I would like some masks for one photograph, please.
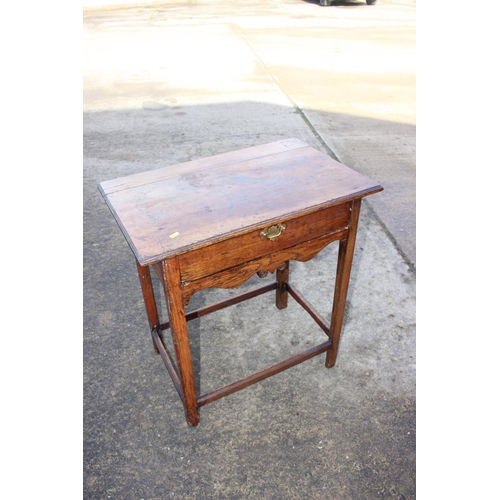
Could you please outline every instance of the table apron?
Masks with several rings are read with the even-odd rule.
[[[302,243],[308,242],[316,238],[342,230],[349,227],[351,214],[352,202],[351,201],[328,207],[307,214],[279,220],[269,224],[260,226],[247,233],[228,238],[204,247],[199,248],[178,256],[182,282],[191,282],[255,259],[269,255]],[[275,240],[266,239],[261,232],[281,223],[284,229]]]

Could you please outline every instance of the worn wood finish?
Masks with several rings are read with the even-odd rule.
[[[246,255],[250,255],[253,259],[280,251],[314,239],[336,231],[348,229],[350,214],[350,202],[333,207],[329,207],[310,214],[290,219],[283,218],[278,221],[285,224],[286,229],[275,241],[271,241],[261,236],[261,231],[271,224],[261,225],[249,233],[230,238],[207,247],[201,248],[179,256],[182,280],[193,281],[234,266],[242,262],[242,251]]]
[[[332,345],[327,353],[325,365],[329,368],[335,364],[338,352],[338,348],[344,315],[349,281],[355,245],[357,229],[361,204],[361,199],[357,199],[352,202],[352,208],[350,225],[350,229],[347,238],[339,241],[339,250],[333,304],[331,323],[329,335],[332,341]]]
[[[236,288],[245,282],[258,272],[273,272],[286,261],[295,260],[304,262],[311,259],[321,251],[328,244],[345,236],[348,232],[341,230],[302,244],[248,262],[197,280],[191,282],[183,280],[181,284],[183,291],[184,306],[188,304],[191,297],[197,292],[206,288]]]
[[[178,177],[221,167],[228,166],[243,162],[252,161],[258,158],[269,156],[286,151],[309,146],[301,141],[292,138],[259,146],[252,147],[195,160],[175,165],[168,166],[115,179],[106,181],[101,183],[103,192],[110,194],[125,190],[132,189],[166,179]]]
[[[100,190],[141,265],[153,263],[174,255],[193,251],[198,248],[278,222],[307,214],[382,190],[381,186],[302,142],[294,139],[261,146],[247,151],[228,154],[222,162],[215,158],[199,163],[193,163],[153,173],[136,174],[131,178],[100,183]]]
[[[331,341],[329,340],[317,346],[316,346],[265,369],[230,384],[214,391],[208,393],[198,399],[198,406],[202,406],[228,395],[247,387],[253,384],[283,371],[291,367],[301,363],[313,357],[326,351],[331,345]]]
[[[139,278],[144,299],[150,330],[159,325],[160,321],[159,319],[152,281],[149,266],[142,267],[136,259],[136,262]],[[160,352],[155,342],[153,342],[154,348],[157,353]]]
[[[211,313],[247,300],[276,289],[276,283],[272,283],[253,290],[236,296],[226,300],[198,309],[185,315],[186,322],[195,319],[196,319]],[[170,322],[160,324],[160,330],[164,330],[170,328]]]
[[[171,360],[168,352],[160,336],[159,332],[160,328],[156,328],[152,330],[152,336],[157,350],[160,354],[163,360],[167,370],[171,378],[178,393],[182,400],[184,399],[183,394],[181,383],[179,379],[178,375],[173,364]]]
[[[99,189],[135,255],[147,313],[155,348],[159,352],[183,402],[188,423],[198,425],[199,407],[253,384],[326,351],[326,367],[333,367],[337,355],[354,249],[361,199],[384,188],[297,139],[286,140],[171,166],[101,183]],[[278,309],[287,308],[289,294],[302,306],[329,337],[328,341],[254,374],[197,398],[187,326],[188,321],[275,289],[275,302]],[[289,282],[289,261],[294,260],[305,261],[311,259],[330,243],[339,240],[339,253],[331,321],[329,326]],[[194,293],[208,287],[236,288],[256,273],[260,275],[275,271],[277,276],[274,283],[187,314],[184,309]],[[153,267],[163,286],[170,320],[160,325],[148,266]],[[167,328],[171,329],[177,363],[176,371],[159,332]]]
[[[290,294],[309,314],[314,320],[322,329],[328,336],[330,333],[330,327],[322,317],[315,310],[309,302],[305,300],[303,296],[299,294],[299,293],[290,283],[286,283],[286,289]]]
[[[276,293],[276,307],[279,309],[285,309],[288,304],[288,297],[287,282],[289,278],[289,260],[286,260],[283,265],[279,267],[276,271],[276,282],[277,286]]]
[[[175,257],[163,261],[163,274],[166,285],[165,289],[167,308],[178,365],[179,374],[182,390],[182,395],[186,414],[186,418],[189,423],[194,426],[198,424],[199,419],[191,353],[186,322],[181,290],[179,286],[180,280],[180,272],[177,258]]]

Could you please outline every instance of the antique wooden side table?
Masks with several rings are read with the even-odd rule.
[[[161,356],[184,405],[188,423],[198,425],[200,407],[326,351],[326,368],[335,364],[343,319],[361,202],[361,198],[383,190],[380,185],[296,139],[289,139],[102,182],[98,187],[134,253],[155,349]],[[199,397],[196,393],[187,321],[273,290],[278,309],[287,307],[288,293],[307,311],[329,337],[325,342],[261,371]],[[308,261],[332,241],[340,241],[331,320],[328,325],[288,281],[289,260]],[[254,275],[276,271],[275,282],[208,307],[186,314],[185,307],[196,292],[206,288],[236,288]],[[160,323],[150,272],[151,267],[157,273],[165,292],[168,322]],[[173,363],[163,341],[162,331],[169,328],[172,334],[177,367]]]

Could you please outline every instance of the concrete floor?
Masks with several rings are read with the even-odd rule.
[[[328,499],[415,498],[415,1],[338,2],[327,8],[305,0],[255,0],[239,4],[217,1],[167,2],[132,7],[87,9],[84,16],[84,499],[244,498],[251,499]],[[96,188],[103,180],[295,136],[381,183],[386,189],[364,201],[339,357],[335,368],[326,370],[322,355],[201,409],[199,427],[187,427],[181,402],[151,342],[132,253]],[[265,367],[324,339],[324,334],[292,300],[286,311],[276,311],[268,294],[189,323],[198,387],[202,393]],[[291,280],[326,318],[329,314],[334,283],[336,247],[334,243],[309,263],[292,263]],[[235,293],[227,290],[208,290],[195,295],[190,306],[196,308]],[[256,277],[241,288],[251,288],[262,281]]]

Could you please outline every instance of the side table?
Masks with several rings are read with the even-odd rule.
[[[325,352],[328,369],[335,364],[343,319],[362,197],[383,191],[380,185],[297,139],[289,139],[102,182],[99,189],[134,253],[155,351],[160,354],[183,403],[188,423],[198,425],[200,407]],[[289,294],[306,310],[327,335],[325,342],[263,370],[201,396],[196,393],[187,321],[274,290],[276,307],[286,308]],[[331,320],[328,325],[288,281],[290,260],[308,261],[333,241],[340,241]],[[255,275],[276,271],[276,282],[187,314],[184,308],[196,292],[208,288],[236,288]],[[152,267],[164,287],[169,322],[160,323],[150,272]],[[177,367],[173,364],[163,341],[161,331],[171,330]]]

